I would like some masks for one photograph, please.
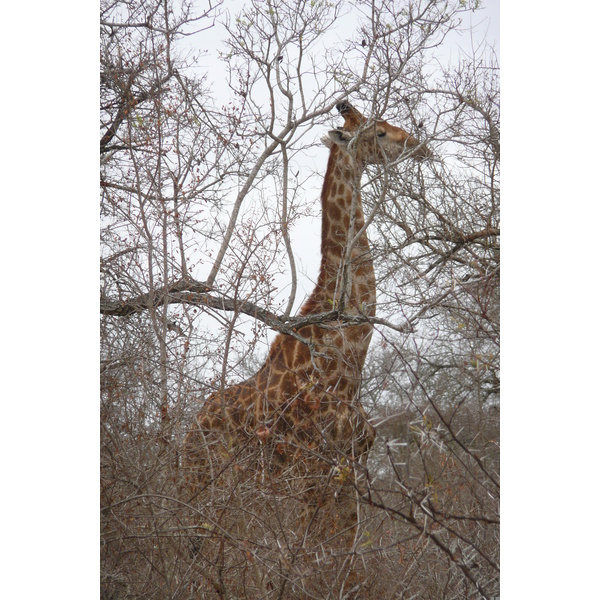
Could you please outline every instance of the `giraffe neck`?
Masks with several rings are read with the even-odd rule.
[[[331,149],[321,196],[322,206],[322,217],[321,264],[317,285],[311,297],[301,309],[301,314],[330,311],[332,308],[355,309],[361,310],[370,304],[374,305],[372,311],[367,308],[366,313],[373,314],[374,310],[375,280],[368,239],[365,231],[355,240],[355,236],[363,227],[365,222],[360,193],[360,180],[363,169],[355,165],[344,151],[335,145]]]

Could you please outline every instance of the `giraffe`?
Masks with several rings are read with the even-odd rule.
[[[237,448],[252,448],[267,466],[267,472],[280,480],[302,482],[292,492],[308,506],[328,514],[330,531],[343,532],[353,538],[357,523],[356,493],[357,472],[365,463],[376,434],[359,399],[362,372],[373,329],[367,319],[349,324],[339,318],[298,327],[295,336],[279,333],[273,342],[264,365],[249,379],[212,394],[206,401],[184,441],[183,464],[188,484],[198,495],[227,465],[236,467]],[[323,141],[330,150],[321,196],[322,208],[321,261],[316,287],[299,311],[301,317],[334,311],[356,317],[374,317],[376,301],[376,282],[360,194],[361,175],[366,164],[384,164],[406,156],[422,160],[430,155],[429,150],[409,133],[382,120],[369,121],[346,101],[335,106],[344,119],[344,126],[330,131]],[[259,460],[250,469],[259,472]]]

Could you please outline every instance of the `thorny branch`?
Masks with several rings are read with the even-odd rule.
[[[297,317],[276,314],[249,301],[237,300],[226,296],[209,293],[214,290],[205,284],[188,278],[165,288],[124,300],[100,299],[100,313],[107,316],[125,317],[159,306],[175,304],[186,304],[218,310],[241,313],[257,319],[272,329],[285,334],[295,335],[297,330],[308,325],[318,324],[325,328],[329,327],[352,326],[365,323],[384,326],[399,332],[410,332],[425,308],[403,324],[395,324],[384,318],[362,314],[351,314],[337,310]],[[442,302],[453,290],[449,289],[427,306],[427,310]]]

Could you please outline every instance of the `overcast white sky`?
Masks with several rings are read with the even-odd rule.
[[[462,15],[464,28],[470,30],[473,35],[473,40],[466,34],[451,33],[444,44],[444,48],[448,55],[449,60],[454,57],[458,49],[462,48],[465,52],[469,52],[472,44],[476,45],[485,38],[490,45],[495,45],[498,54],[500,45],[500,0],[482,0],[481,8],[474,12],[466,12]],[[215,73],[223,72],[223,65],[218,59],[218,51],[223,48],[222,43],[226,33],[223,27],[218,22],[214,27],[203,32],[199,35],[190,38],[190,42],[193,46],[206,52],[206,63],[205,67],[214,86],[214,90],[225,96],[229,93],[224,78],[215,77]],[[342,40],[353,34],[356,27],[356,10],[349,9],[330,29],[332,38],[338,37]],[[242,7],[245,2],[238,0],[224,0],[221,9],[230,11],[233,17]]]

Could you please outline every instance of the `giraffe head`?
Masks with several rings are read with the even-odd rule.
[[[421,160],[432,156],[431,152],[415,138],[402,129],[381,120],[369,122],[364,116],[347,102],[340,102],[336,107],[345,120],[343,127],[328,131],[328,137],[323,139],[324,143],[330,147],[334,144],[349,152],[359,164],[382,164],[396,160],[404,154],[409,157]]]

